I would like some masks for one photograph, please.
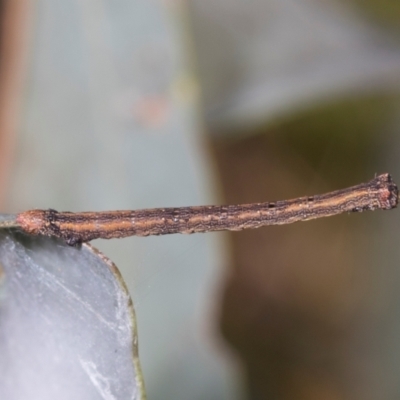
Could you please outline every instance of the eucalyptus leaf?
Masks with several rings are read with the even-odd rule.
[[[86,244],[78,247],[72,247],[51,238],[27,236],[15,230],[2,229],[0,233],[0,399],[21,400],[103,399],[107,400],[132,399],[145,399],[143,382],[138,358],[136,324],[132,302],[125,285],[115,265],[92,246]]]

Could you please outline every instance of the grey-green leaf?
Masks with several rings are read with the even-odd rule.
[[[91,246],[70,247],[61,242],[43,237],[30,237],[13,230],[0,230],[0,399],[15,400],[69,400],[73,399],[136,400],[145,398],[143,382],[137,352],[136,325],[132,303],[123,281],[115,265]]]

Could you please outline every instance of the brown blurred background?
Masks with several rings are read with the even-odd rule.
[[[398,171],[399,93],[400,74],[388,66],[398,52],[400,12],[397,2],[304,2],[253,1],[249,2],[206,2],[193,2],[193,18],[197,40],[199,72],[203,84],[204,106],[211,133],[211,148],[216,161],[226,203],[256,202],[262,199],[284,199],[306,194],[319,193],[353,184],[383,170]],[[397,398],[400,393],[397,382],[396,343],[398,306],[397,285],[399,281],[396,235],[396,213],[382,215],[342,216],[337,218],[230,234],[231,262],[223,288],[224,293],[220,321],[222,333],[244,364],[249,399],[356,399]],[[289,98],[291,83],[294,100]]]
[[[381,250],[377,242],[393,215],[354,216],[344,215],[338,218],[251,231],[231,235],[232,255],[231,271],[224,286],[224,296],[220,327],[225,337],[244,361],[250,398],[259,399],[343,399],[380,398],[381,387],[378,383],[384,373],[386,337],[379,324],[381,319],[391,319],[391,302],[398,300],[387,294],[388,282],[383,275],[397,266],[395,256],[384,266],[380,259]],[[394,114],[392,99],[379,96],[375,98],[350,99],[320,107],[269,127],[261,128],[242,140],[213,140],[213,146],[228,203],[255,202],[259,199],[279,199],[292,198],[300,194],[319,193],[353,184],[373,175],[375,169],[385,170],[386,166],[381,154],[388,151],[391,136],[376,134]]]

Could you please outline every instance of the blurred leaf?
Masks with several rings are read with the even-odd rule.
[[[123,399],[145,399],[144,387],[138,358],[136,324],[132,302],[124,283],[115,265],[97,250],[86,244],[79,247],[70,247],[59,241],[43,237],[29,237],[16,231],[2,230],[0,237],[0,398],[9,400],[100,399],[112,400]]]

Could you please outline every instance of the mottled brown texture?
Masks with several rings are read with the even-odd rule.
[[[197,233],[226,230],[240,230],[260,227],[267,225],[277,225],[286,224],[339,214],[345,212],[361,212],[366,210],[385,209],[391,209],[397,206],[398,200],[398,190],[396,185],[389,174],[382,174],[367,183],[360,184],[352,187],[324,194],[283,201],[237,205],[148,209],[132,211],[86,212],[77,213],[65,212],[59,212],[51,209],[47,210],[31,210],[19,214],[17,220],[21,228],[28,233],[52,236],[64,239],[68,244],[73,245],[99,238],[107,239],[134,236],[160,235],[178,233]]]

